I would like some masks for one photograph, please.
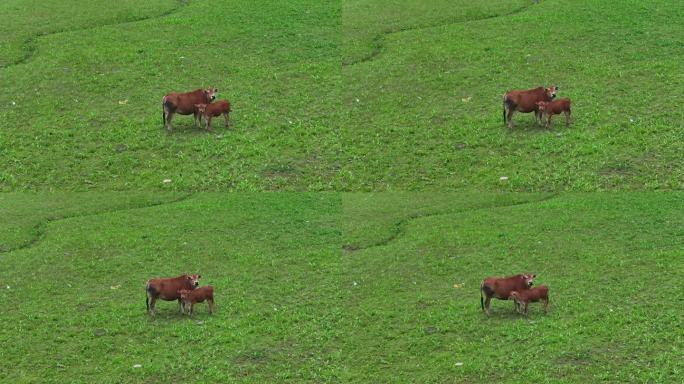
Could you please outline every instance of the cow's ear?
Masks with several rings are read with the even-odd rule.
[[[532,278],[536,278],[536,274],[532,274]]]
[[[218,88],[214,88],[214,92],[218,92]]]
[[[198,275],[198,279],[202,277],[201,275]]]

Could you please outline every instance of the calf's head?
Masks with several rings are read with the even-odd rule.
[[[545,89],[545,90],[547,97],[551,100],[553,100],[556,96],[556,92],[557,94],[558,87],[554,85],[551,86]]]
[[[187,300],[189,292],[191,292],[188,290],[181,290],[179,291],[181,300],[185,301],[186,300]]]
[[[195,106],[197,110],[200,114],[204,114],[206,110],[207,104],[195,104]]]
[[[204,92],[207,98],[210,102],[214,100],[215,100],[216,97],[218,93],[218,89],[216,88],[209,88],[204,91]]]

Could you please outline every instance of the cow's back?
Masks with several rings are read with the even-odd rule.
[[[188,281],[187,276],[180,276],[173,278],[158,278],[149,280],[147,285],[149,290],[152,294],[165,300],[173,300],[180,297],[179,291],[182,289],[192,289],[191,285]]]
[[[549,101],[546,93],[544,87],[538,87],[538,88],[527,90],[513,90],[506,93],[505,98],[505,102],[515,109],[520,112],[526,113],[534,111],[538,109],[536,103],[539,101]]]
[[[181,114],[190,114],[196,111],[195,104],[207,104],[208,100],[205,93],[202,89],[199,89],[194,91],[185,93],[178,93],[176,92],[167,94],[164,98],[164,104],[173,108],[174,112]]]

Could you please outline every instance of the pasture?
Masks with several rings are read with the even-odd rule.
[[[682,96],[682,8],[676,0],[565,1],[487,0],[386,1],[376,0],[257,2],[190,0],[116,3],[44,0],[39,8],[31,1],[13,0],[0,4],[3,38],[0,47],[0,190],[222,190],[359,191],[404,190],[577,191],[678,189],[683,187],[681,154],[684,149]],[[168,135],[162,128],[160,100],[165,93],[212,86],[219,88],[219,98],[228,98],[233,105],[233,127],[209,133],[193,128],[191,118],[177,117],[177,130]],[[559,97],[572,97],[574,121],[569,129],[557,123],[551,132],[534,125],[530,115],[515,115],[513,131],[503,128],[501,95],[507,90],[553,84],[560,86]]]
[[[608,382],[676,382],[682,374],[681,308],[676,299],[682,296],[684,200],[678,193],[512,194],[409,193],[342,194],[325,193],[150,195],[84,193],[78,194],[5,194],[0,196],[3,218],[32,217],[0,229],[0,300],[4,305],[0,317],[0,377],[6,382],[248,382],[459,382],[542,382],[565,383]],[[144,281],[153,276],[173,276],[185,272],[203,274],[202,284],[216,287],[217,314],[209,317],[206,304],[198,306],[193,320],[177,314],[176,302],[159,302],[155,319],[145,313]],[[547,316],[534,304],[527,319],[514,313],[511,302],[494,301],[489,319],[480,310],[479,283],[484,276],[524,272],[537,273],[537,283],[550,286],[551,309]]]

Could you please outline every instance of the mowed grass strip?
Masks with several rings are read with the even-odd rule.
[[[683,311],[672,299],[684,294],[681,283],[684,269],[681,244],[684,237],[682,194],[615,193],[563,195],[537,202],[453,212],[457,207],[474,207],[475,196],[463,201],[453,194],[450,208],[443,205],[446,196],[434,193],[434,209],[445,213],[409,219],[413,213],[403,214],[404,230],[389,242],[344,254],[345,326],[343,382],[486,382],[509,383],[529,382],[570,383],[603,382],[677,382],[682,372],[681,353],[684,341],[680,331]],[[550,313],[544,314],[540,304],[531,304],[529,318],[516,314],[510,301],[493,300],[491,317],[485,316],[480,307],[479,284],[484,277],[528,273],[537,273],[537,283],[550,287]],[[389,194],[343,196],[345,210],[355,210],[357,218],[345,214],[345,228],[363,225],[365,212],[387,212],[384,216],[392,216],[391,204],[412,200],[406,194],[400,198]],[[427,200],[424,193],[415,197],[415,214],[425,209]],[[345,229],[344,243],[349,236],[359,243],[360,232]],[[377,234],[369,230],[368,241],[373,242]],[[494,198],[482,195],[480,204]],[[404,212],[408,203],[395,210]]]
[[[0,254],[0,297],[6,310],[2,312],[0,377],[5,381],[97,383],[206,381],[211,382],[331,382],[339,375],[338,296],[340,235],[340,197],[334,194],[215,195],[201,194],[176,203],[65,219],[48,223],[43,237],[31,247]],[[203,285],[214,285],[217,313],[208,316],[206,304],[196,306],[194,320],[180,315],[175,302],[158,301],[155,319],[145,314],[145,281],[152,277],[176,276],[182,273],[201,273]],[[37,216],[47,203],[38,195],[32,200],[21,196],[5,198],[14,204],[16,212],[34,212]],[[62,196],[62,206],[79,206],[81,195]]]
[[[48,35],[35,39],[35,54],[25,63],[0,69],[0,83],[4,85],[0,98],[0,155],[4,161],[0,171],[1,190],[60,188],[77,190],[186,189],[217,190],[329,190],[339,164],[336,134],[328,118],[339,104],[339,49],[341,16],[339,2],[302,0],[272,3],[190,1],[173,13],[141,21],[116,24],[102,20],[105,26]],[[233,127],[218,126],[215,135],[193,127],[191,117],[179,116],[174,119],[175,131],[169,135],[163,128],[161,99],[169,91],[187,91],[210,86],[219,88],[219,97],[231,100]],[[17,11],[6,16],[30,24],[32,15]],[[98,13],[100,7],[79,8],[75,1],[72,7],[85,15]],[[74,29],[82,27],[74,18]],[[118,3],[108,6],[120,11]]]
[[[343,47],[358,47],[364,53],[380,45],[381,49],[366,59],[343,66],[345,104],[349,108],[342,120],[342,145],[348,160],[338,179],[343,187],[370,191],[406,189],[434,190],[469,189],[532,191],[642,189],[681,189],[683,185],[681,160],[684,113],[680,107],[684,78],[678,69],[683,56],[680,24],[672,21],[684,19],[684,11],[675,0],[660,0],[647,3],[627,0],[609,3],[595,0],[566,1],[544,0],[511,13],[494,0],[462,7],[439,3],[433,8],[413,0],[386,11],[400,15],[386,24],[363,11],[382,2],[358,1],[345,8]],[[560,86],[559,96],[573,99],[573,123],[566,129],[562,118],[556,117],[551,132],[535,125],[531,114],[515,114],[513,130],[504,128],[501,99],[506,90],[523,89],[552,84]],[[505,14],[500,17],[476,17],[475,10],[485,15]],[[357,16],[368,24],[353,23]],[[416,11],[402,13],[402,8]]]

